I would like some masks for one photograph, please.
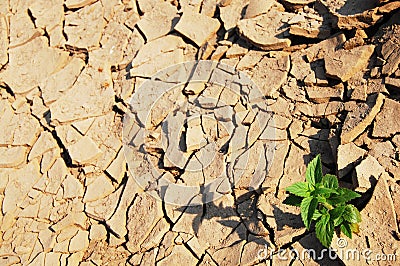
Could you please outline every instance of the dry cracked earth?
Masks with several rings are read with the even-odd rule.
[[[341,186],[359,191],[363,197],[353,202],[361,212],[363,220],[359,235],[347,240],[347,248],[361,250],[368,248],[377,253],[400,255],[400,118],[400,2],[383,0],[279,0],[0,0],[0,234],[0,265],[316,265],[397,265],[396,261],[377,261],[318,258],[289,257],[283,261],[276,250],[322,249],[313,232],[305,230],[297,208],[284,205],[285,187],[304,179],[306,164],[318,154],[322,155],[324,173],[338,174]],[[156,73],[170,66],[194,60],[212,60],[213,71],[221,73],[222,85],[212,81],[212,75],[199,84],[186,83],[169,93],[161,93],[158,87],[142,85],[153,81]],[[195,195],[210,182],[219,179],[212,191],[214,196],[201,204],[171,204],[188,190],[167,190],[163,192],[164,201],[158,200],[160,183],[197,189]],[[266,113],[274,121],[257,129],[255,121]],[[258,90],[263,97],[254,104],[250,96]],[[148,133],[142,143],[135,138],[145,129]],[[335,235],[331,246],[337,249],[339,236]],[[243,154],[248,155],[245,164],[237,163]],[[150,120],[143,120],[142,114],[150,110]],[[260,258],[260,249],[273,252]],[[168,85],[170,75],[158,79]],[[122,128],[127,128],[127,146]],[[218,149],[211,158],[207,152]],[[250,79],[259,89],[248,85]],[[149,177],[138,180],[136,174]],[[237,173],[241,178],[232,182]],[[160,176],[152,175],[155,168]]]

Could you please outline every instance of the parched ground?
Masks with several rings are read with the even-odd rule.
[[[40,0],[0,0],[0,265],[350,265],[397,265],[400,261],[400,5],[399,1],[371,0],[333,1],[329,0]],[[322,250],[313,230],[306,232],[297,208],[284,205],[285,187],[304,179],[306,163],[321,153],[324,173],[338,174],[341,186],[357,190],[363,196],[354,203],[363,215],[360,231],[352,240],[335,235],[332,244],[338,256],[343,249],[371,250],[370,261],[361,255],[359,260],[340,256],[309,259],[292,255],[307,249]],[[237,88],[236,94],[212,83],[212,77],[197,85],[184,84],[172,93],[160,95],[159,87],[145,86],[157,72],[173,65],[194,60],[213,60],[215,69],[221,73],[217,81],[234,76],[237,70],[247,74],[248,80],[241,73],[229,86]],[[168,183],[198,189],[222,175],[221,181],[213,189],[214,200],[201,205],[174,206],[151,195],[162,193],[152,186]],[[257,129],[254,122],[264,114],[270,115],[274,123]],[[173,202],[187,191],[167,190],[162,195]],[[256,89],[247,83],[251,78],[264,98],[252,98]],[[215,142],[219,150],[212,160],[206,155]],[[136,139],[144,128],[150,132],[143,144]],[[150,110],[151,119],[148,125],[141,115]],[[129,142],[125,143],[123,131],[128,123]],[[164,85],[176,76],[166,75],[161,80]],[[136,175],[138,171],[147,178],[141,184]],[[238,174],[241,178],[234,187],[229,186]],[[125,152],[124,143],[133,149],[135,153]],[[394,255],[377,261],[376,255]],[[139,99],[131,106],[131,97]],[[155,167],[161,176],[153,176]],[[130,121],[124,114],[133,114]]]

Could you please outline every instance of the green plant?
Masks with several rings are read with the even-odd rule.
[[[311,161],[307,167],[306,174],[306,182],[298,182],[286,188],[286,191],[290,193],[283,203],[288,205],[300,207],[302,220],[309,231],[312,220],[316,221],[315,226],[316,236],[324,247],[330,247],[335,229],[340,227],[340,231],[351,239],[353,232],[357,234],[359,229],[358,225],[361,221],[361,216],[357,208],[353,205],[346,203],[351,200],[360,197],[360,194],[348,189],[339,187],[338,180],[336,176],[328,174],[323,177],[322,166],[320,155],[319,155]]]

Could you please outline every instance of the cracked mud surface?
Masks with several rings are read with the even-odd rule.
[[[347,240],[346,248],[396,255],[399,261],[400,235],[400,1],[362,1],[242,0],[26,0],[6,0],[0,2],[0,201],[0,265],[355,265],[355,260],[343,258],[330,259],[280,258],[277,250],[322,250],[313,231],[305,231],[297,208],[284,205],[285,187],[304,179],[306,164],[318,154],[322,154],[323,172],[339,175],[341,186],[358,191],[363,196],[354,202],[363,217],[359,235]],[[397,265],[392,261],[367,261],[361,257],[360,265]],[[196,82],[181,80],[191,76],[195,81],[196,73],[209,73]],[[334,236],[332,248],[340,249],[339,236]],[[262,259],[259,251],[267,248],[272,253]],[[206,66],[187,63],[206,59]],[[174,65],[179,67],[173,72],[161,72]]]

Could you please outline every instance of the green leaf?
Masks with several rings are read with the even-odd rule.
[[[322,215],[322,213],[316,209],[313,215],[312,220],[318,220]]]
[[[300,207],[301,203],[303,198],[292,194],[290,194],[283,202],[284,204],[292,206]]]
[[[307,197],[310,195],[309,188],[308,184],[305,182],[298,182],[286,188],[286,191],[293,194],[297,196],[303,197]]]
[[[322,165],[320,155],[317,155],[308,165],[306,171],[306,179],[310,184],[314,186],[322,181],[323,174],[322,173]]]
[[[351,239],[352,239],[352,231],[350,227],[349,223],[345,222],[340,226],[341,232],[342,232],[348,237]]]
[[[344,219],[350,223],[357,223],[361,222],[361,216],[357,208],[353,205],[350,204],[346,206],[344,211],[342,215]]]
[[[327,200],[324,196],[318,195],[317,196],[318,202],[321,203],[326,203],[327,201]]]
[[[338,188],[338,190],[339,194],[337,194],[331,195],[327,201],[330,204],[334,204],[332,205],[338,204],[345,203],[351,200],[356,198],[361,197],[361,195],[353,191],[346,188]]]
[[[311,197],[307,197],[302,200],[300,208],[301,208],[301,216],[304,223],[307,229],[309,230],[312,219],[314,212],[315,211],[318,204],[318,200],[315,198]]]
[[[325,195],[329,196],[331,194],[338,194],[338,192],[336,190],[328,188],[316,188],[313,193],[315,195]]]
[[[330,218],[329,214],[325,215],[323,215],[320,220],[316,223],[316,235],[317,237],[320,241],[322,245],[328,248],[329,248],[330,244],[331,244],[334,232],[334,226],[333,222]]]
[[[346,201],[347,202],[356,198],[358,198],[362,196],[356,192],[353,191],[346,188],[341,188],[339,192],[342,198],[343,197]]]
[[[332,219],[336,219],[342,216],[343,213],[346,207],[347,206],[342,205],[340,206],[338,206],[334,209],[330,211],[330,215]]]
[[[334,220],[334,226],[336,227],[342,224],[343,222],[343,217],[339,217],[335,219]]]
[[[338,184],[338,180],[336,176],[330,174],[326,174],[322,179],[322,183],[325,188],[337,189],[339,185]]]

